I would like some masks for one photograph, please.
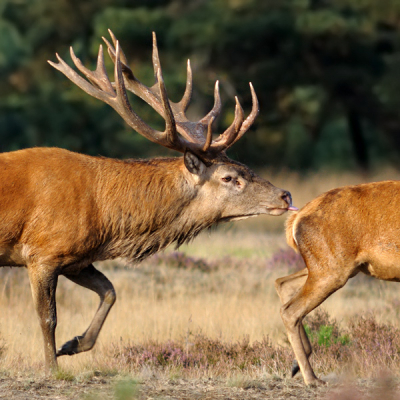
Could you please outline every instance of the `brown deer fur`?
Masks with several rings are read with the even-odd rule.
[[[399,215],[400,181],[386,181],[353,186],[349,186],[332,190],[316,198],[299,211],[288,218],[286,232],[288,244],[301,254],[306,264],[306,268],[294,274],[278,279],[275,285],[282,303],[281,315],[297,360],[292,371],[293,375],[300,369],[306,384],[321,382],[315,375],[308,360],[312,351],[310,343],[302,325],[303,318],[333,293],[345,285],[348,279],[361,272],[379,279],[393,281],[400,281],[400,221],[395,215]]]
[[[193,238],[202,230],[220,222],[264,214],[279,215],[292,208],[290,193],[275,187],[267,181],[257,176],[247,167],[231,160],[225,155],[225,151],[242,137],[258,115],[258,99],[251,84],[252,110],[246,119],[237,98],[234,121],[222,134],[213,139],[212,124],[222,110],[217,81],[214,94],[214,106],[208,114],[196,122],[190,121],[186,115],[192,92],[192,72],[188,62],[186,89],[180,102],[174,103],[168,99],[162,75],[155,34],[153,34],[153,64],[156,83],[151,87],[145,86],[134,76],[115,36],[110,32],[113,44],[105,40],[109,54],[115,65],[113,82],[108,78],[101,45],[95,71],[88,70],[70,49],[72,60],[85,79],[58,56],[58,63],[49,63],[86,92],[113,107],[130,126],[149,140],[184,154],[182,158],[162,158],[150,160],[120,161],[106,158],[92,157],[54,148],[36,148],[0,154],[0,196],[0,266],[27,266],[33,298],[43,333],[46,366],[54,369],[57,365],[57,356],[70,355],[91,349],[116,298],[114,288],[107,278],[91,264],[95,261],[124,257],[130,261],[139,261],[173,243],[179,245]],[[55,293],[58,275],[64,275],[72,281],[97,293],[100,297],[100,305],[88,329],[56,350],[55,344],[56,312]],[[165,132],[160,132],[150,127],[133,111],[126,93],[126,89],[143,99],[165,119]]]
[[[184,158],[164,158],[149,160],[125,161],[83,155],[56,148],[33,148],[0,155],[0,169],[2,176],[0,183],[1,204],[0,211],[0,265],[5,266],[27,266],[33,295],[44,335],[46,364],[53,369],[56,365],[55,338],[56,317],[55,294],[58,275],[63,275],[75,282],[98,293],[101,299],[100,307],[87,331],[63,345],[57,352],[57,356],[77,353],[92,348],[107,314],[115,300],[115,293],[111,283],[90,264],[95,261],[124,257],[131,261],[139,261],[174,242],[179,245],[196,236],[201,230],[221,221],[267,213],[278,215],[286,211],[290,205],[289,194],[257,176],[248,168],[222,155],[207,165],[189,152]],[[186,157],[192,157],[199,164],[191,172],[185,163]],[[229,182],[223,181],[228,176],[232,177]]]

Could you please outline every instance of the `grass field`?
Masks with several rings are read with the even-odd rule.
[[[136,266],[125,265],[123,261],[104,262],[98,266],[113,283],[117,292],[117,300],[93,350],[87,353],[59,359],[61,369],[55,378],[43,376],[42,336],[32,303],[27,272],[22,268],[0,269],[0,398],[57,398],[96,399],[174,398],[178,399],[249,398],[379,398],[399,397],[400,337],[400,285],[357,276],[323,304],[323,311],[314,312],[306,323],[315,351],[312,360],[316,373],[331,382],[330,386],[321,388],[306,388],[300,378],[289,379],[293,357],[279,315],[280,304],[273,285],[274,280],[301,267],[302,260],[286,247],[283,232],[284,217],[261,217],[221,226],[211,232],[205,232],[192,243],[177,250],[170,249]],[[86,329],[98,305],[98,296],[60,277],[57,293],[58,316],[57,345],[62,344]],[[372,176],[343,175],[311,176],[300,177],[289,173],[271,177],[273,183],[292,192],[295,205],[301,206],[320,193],[334,187],[367,181],[400,178],[395,171],[387,170]]]

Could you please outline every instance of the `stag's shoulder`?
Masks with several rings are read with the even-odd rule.
[[[86,155],[59,148],[36,147],[3,153],[0,154],[0,175],[2,181],[7,180],[18,181],[21,185],[24,181],[33,184],[43,181],[55,180],[67,182],[73,179],[79,180],[92,180],[99,170],[103,169],[101,160],[96,157]]]

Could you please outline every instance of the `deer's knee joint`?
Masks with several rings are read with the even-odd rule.
[[[280,312],[282,320],[286,326],[286,322],[289,321],[289,317],[287,313],[287,306],[286,308],[285,305],[281,306],[280,311]]]
[[[57,324],[57,320],[56,316],[52,316],[54,315],[50,316],[40,316],[39,321],[40,319],[40,324],[43,330],[50,331],[54,331],[56,328]]]
[[[284,296],[284,285],[285,281],[284,278],[279,278],[275,281],[274,286],[275,284],[275,289],[281,301],[281,303],[285,303],[287,301],[285,301],[287,296]]]
[[[275,280],[274,284],[275,288],[278,293],[279,294],[281,290],[281,288],[283,284],[283,278],[279,278]]]
[[[105,293],[104,298],[104,302],[110,305],[111,306],[115,303],[116,299],[116,293],[114,289],[112,288]]]
[[[297,325],[301,323],[302,319],[296,315],[294,315],[290,312],[288,310],[287,304],[286,304],[281,307],[280,312],[282,320],[284,324],[287,329],[290,327],[293,328],[297,326]]]

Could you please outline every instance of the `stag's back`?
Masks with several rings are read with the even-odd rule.
[[[27,257],[45,257],[57,248],[56,254],[65,254],[72,251],[76,251],[78,246],[83,246],[83,241],[98,228],[97,209],[95,198],[95,194],[92,189],[96,174],[96,159],[57,148],[36,148],[0,154],[0,168],[2,175],[0,183],[1,200],[0,211],[0,246],[4,254],[4,248],[11,249],[11,257],[15,259]]]

